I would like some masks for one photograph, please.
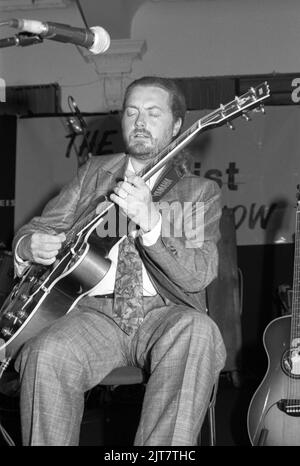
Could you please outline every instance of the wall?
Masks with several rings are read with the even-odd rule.
[[[142,62],[135,62],[134,74],[155,73],[179,77],[190,76],[215,76],[243,74],[298,72],[300,62],[297,44],[300,42],[300,3],[296,0],[250,0],[204,0],[173,2],[163,1],[154,3],[149,1],[142,5],[133,18],[131,37],[146,39],[148,48]]]
[[[108,31],[112,39],[121,39],[130,37],[131,23],[132,17],[138,8],[142,5],[145,0],[131,0],[127,1],[121,0],[97,0],[83,0],[81,3],[81,7],[87,23],[89,27],[90,27],[96,24],[100,25]]]
[[[127,81],[144,74],[159,74],[179,77],[236,75],[264,73],[290,73],[299,71],[299,56],[297,44],[300,40],[300,5],[298,0],[251,0],[213,0],[149,1],[135,0],[125,3],[118,0],[105,1],[83,0],[81,5],[89,25],[101,25],[107,29],[113,41],[131,40],[146,40],[147,50],[141,58],[133,58],[133,69],[121,73],[121,78]],[[108,111],[112,109],[110,102],[106,100],[102,70],[107,69],[106,54],[96,56],[94,61],[86,62],[75,46],[45,40],[43,44],[36,45],[25,48],[12,47],[0,50],[0,76],[6,79],[8,85],[19,85],[57,82],[61,85],[63,109],[68,110],[66,103],[68,94],[72,94],[82,111],[89,112]],[[54,21],[82,27],[84,23],[74,3],[63,9],[36,9],[1,13],[1,18],[15,17]],[[11,37],[17,30],[1,27],[1,37]],[[124,58],[122,51],[114,54],[114,59],[121,62]]]

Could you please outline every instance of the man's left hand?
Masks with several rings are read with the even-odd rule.
[[[126,215],[135,223],[140,226],[143,232],[147,232],[153,229],[160,219],[160,215],[158,210],[152,200],[152,197],[150,189],[142,178],[129,172],[125,173],[126,181],[119,182],[114,189],[114,193],[110,197],[112,201],[119,205]]]

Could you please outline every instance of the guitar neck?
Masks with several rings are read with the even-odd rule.
[[[241,115],[246,116],[246,111],[261,104],[263,100],[270,96],[269,85],[265,82],[255,88],[251,88],[248,92],[244,94],[240,97],[236,97],[230,102],[225,105],[222,105],[217,109],[198,120],[160,153],[140,172],[140,176],[146,181],[187,145],[188,145],[198,132],[213,128],[227,123]]]
[[[199,120],[184,132],[161,152],[151,160],[151,161],[139,174],[146,182],[159,170],[167,163],[185,147],[189,144],[189,143],[201,129],[200,122],[202,120]]]
[[[200,119],[174,141],[155,157],[139,174],[145,181],[147,181],[189,143],[194,136],[201,130]],[[94,222],[98,221],[100,217],[107,213],[110,209],[115,207],[115,204],[109,200],[105,195],[103,198],[98,200],[110,202],[105,210],[105,211],[98,215],[96,215],[96,211],[97,207],[90,212],[70,230],[67,236],[67,242],[71,242],[77,235],[82,233],[86,228],[90,228]]]
[[[206,115],[197,121],[174,140],[162,151],[151,160],[147,165],[139,174],[142,178],[146,181],[166,164],[179,152],[190,143],[191,140],[201,131],[228,123],[240,115],[246,116],[246,111],[262,104],[260,103],[270,95],[270,91],[267,82],[265,82],[251,89],[240,97],[235,97],[235,99],[225,105],[221,105],[218,109]],[[107,211],[115,206],[105,195],[100,201],[107,201],[109,203],[105,211],[96,216],[96,207],[83,219],[74,226],[67,236],[67,241],[71,241],[88,227],[92,226],[93,223],[98,221],[100,217],[104,215]]]
[[[201,128],[199,120],[183,133],[174,141],[155,157],[139,174],[145,181],[147,181],[179,152],[183,149],[198,132]],[[109,203],[105,211],[98,215],[96,215],[96,211],[97,207],[92,209],[81,221],[77,222],[67,235],[67,243],[72,242],[77,235],[81,234],[86,228],[90,228],[94,223],[98,221],[100,217],[107,213],[110,209],[115,207],[115,204],[109,200],[105,195],[103,198],[99,199],[99,202],[107,201]]]
[[[291,342],[296,339],[300,339],[300,207],[298,202],[296,214],[295,239],[294,263],[293,278],[293,287],[292,310],[291,335]]]

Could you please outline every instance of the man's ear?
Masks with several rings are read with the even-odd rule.
[[[173,137],[176,137],[178,135],[182,125],[182,118],[178,118],[174,125],[173,130]]]

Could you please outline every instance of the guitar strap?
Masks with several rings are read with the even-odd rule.
[[[186,173],[186,171],[183,167],[175,165],[169,165],[171,164],[165,166],[161,174],[156,183],[152,189],[152,198],[154,202],[158,202],[160,198],[166,194]]]

